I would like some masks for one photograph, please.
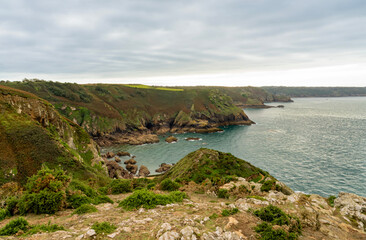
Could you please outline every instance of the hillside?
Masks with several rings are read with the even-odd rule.
[[[79,195],[101,192],[108,192],[108,202],[85,204],[76,209],[63,209],[51,215],[42,213],[25,215],[23,220],[18,215],[1,217],[4,209],[0,209],[0,231],[3,239],[110,239],[194,239],[211,240],[215,239],[232,240],[259,239],[287,240],[318,239],[331,240],[335,239],[348,240],[360,240],[366,238],[364,225],[366,221],[363,216],[362,210],[366,204],[366,199],[353,194],[340,193],[338,197],[325,198],[312,194],[295,193],[291,190],[283,193],[284,184],[278,181],[267,173],[232,155],[209,149],[198,149],[181,160],[161,178],[144,178],[129,180],[113,180],[108,186],[94,190],[87,187],[80,188],[77,199],[92,202],[84,195],[83,199]],[[201,176],[207,179],[195,179],[196,174],[201,174],[203,170],[207,172]],[[222,178],[214,173],[223,174]],[[210,160],[209,166],[204,162]]]
[[[7,87],[0,86],[0,181],[0,185],[10,181],[14,181],[24,184],[27,178],[34,174],[44,165],[53,168],[61,167],[71,173],[76,179],[85,180],[93,177],[98,184],[105,182],[106,176],[105,171],[97,162],[101,160],[96,145],[82,128],[76,124],[61,116],[50,103],[32,94]],[[99,167],[91,166],[96,163]]]
[[[218,88],[173,88],[153,87],[142,85],[128,85],[96,84],[82,85],[67,83],[49,82],[37,80],[26,80],[22,82],[1,82],[1,84],[32,93],[52,103],[61,114],[81,126],[102,145],[127,143],[134,144],[135,142],[130,138],[139,139],[136,134],[144,134],[174,132],[207,132],[218,131],[217,127],[226,125],[243,124],[250,125],[251,121],[241,108],[235,106],[232,98]],[[153,136],[149,136],[136,143],[155,142],[157,138]],[[129,138],[129,134],[134,135]]]
[[[366,87],[280,87],[273,86],[269,87],[261,87],[266,91],[272,94],[277,95],[282,95],[292,97],[335,97],[358,96],[366,96]]]

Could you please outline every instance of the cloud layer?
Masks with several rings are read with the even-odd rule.
[[[110,1],[85,0],[73,1],[22,0],[0,1],[0,79],[5,79],[30,76],[65,81],[69,80],[86,82],[90,79],[101,82],[107,79],[121,80],[165,76],[164,85],[174,85],[176,77],[197,75],[212,76],[212,85],[216,83],[214,79],[228,73],[240,76],[254,72],[293,71],[295,69],[341,67],[352,64],[364,69],[366,61],[366,0],[310,0],[306,1],[290,0],[211,0],[195,1],[191,0],[179,1],[163,0],[159,1],[139,0]],[[287,85],[296,85],[296,79],[289,79]],[[336,85],[344,85],[341,78]],[[204,84],[210,84],[209,78]],[[250,82],[252,86],[257,82]]]

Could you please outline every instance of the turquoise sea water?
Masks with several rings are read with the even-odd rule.
[[[285,108],[257,109],[246,109],[245,111],[250,118],[258,124],[250,126],[234,126],[226,127],[222,133],[199,134],[188,133],[175,135],[180,141],[172,144],[165,143],[163,136],[160,143],[137,146],[115,146],[104,150],[102,152],[123,150],[135,154],[138,165],[145,164],[153,173],[160,163],[175,163],[187,154],[201,147],[210,148],[231,153],[240,158],[244,159],[265,170],[296,191],[319,194],[324,196],[335,195],[341,191],[350,192],[366,196],[366,97],[349,97],[347,98],[302,98],[294,99],[295,103],[284,103]],[[183,139],[187,137],[201,137],[201,141],[188,142]]]

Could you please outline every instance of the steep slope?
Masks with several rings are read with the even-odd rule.
[[[30,92],[51,102],[59,112],[69,119],[83,127],[93,136],[99,139],[107,139],[117,133],[156,133],[194,131],[215,131],[218,126],[237,124],[253,124],[241,108],[236,107],[230,97],[218,89],[204,88],[184,89],[153,87],[142,85],[126,85],[98,84],[82,85],[66,83],[49,82],[37,80],[27,81],[20,82],[2,82],[2,84]]]
[[[61,116],[50,103],[32,94],[6,87],[0,85],[0,181],[0,185],[10,181],[16,181],[20,183],[24,183],[28,177],[36,173],[41,167],[44,164],[51,168],[61,167],[71,173],[76,178],[83,180],[94,178],[98,183],[102,183],[107,178],[104,169],[98,164],[92,167],[93,164],[101,160],[95,144],[84,130],[76,124]]]

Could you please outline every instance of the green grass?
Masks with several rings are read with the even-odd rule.
[[[260,196],[254,195],[250,196],[246,196],[246,198],[252,198],[262,201],[269,201],[265,198]]]
[[[126,84],[123,86],[132,87],[130,88],[146,89],[152,89],[166,91],[171,91],[180,92],[185,90],[183,89],[172,88],[162,87],[157,87],[145,85],[139,84]]]
[[[126,210],[133,210],[138,209],[142,207],[146,209],[150,209],[154,208],[158,205],[165,205],[176,202],[182,202],[184,198],[186,198],[187,197],[185,193],[177,191],[173,192],[171,192],[168,194],[157,194],[151,191],[150,191],[143,189],[141,190],[137,190],[130,196],[120,202],[119,207],[121,207],[125,209]]]
[[[0,236],[8,236],[17,234],[20,231],[26,232],[27,231],[30,229],[30,225],[29,224],[23,217],[19,217],[19,218],[11,220],[9,223],[2,228],[0,230]]]
[[[83,214],[97,212],[97,208],[89,204],[84,204],[82,205],[76,209],[73,213],[74,214],[82,215]]]
[[[116,226],[107,222],[97,222],[92,225],[92,229],[94,229],[95,230],[97,234],[110,234],[114,232],[117,228]]]

